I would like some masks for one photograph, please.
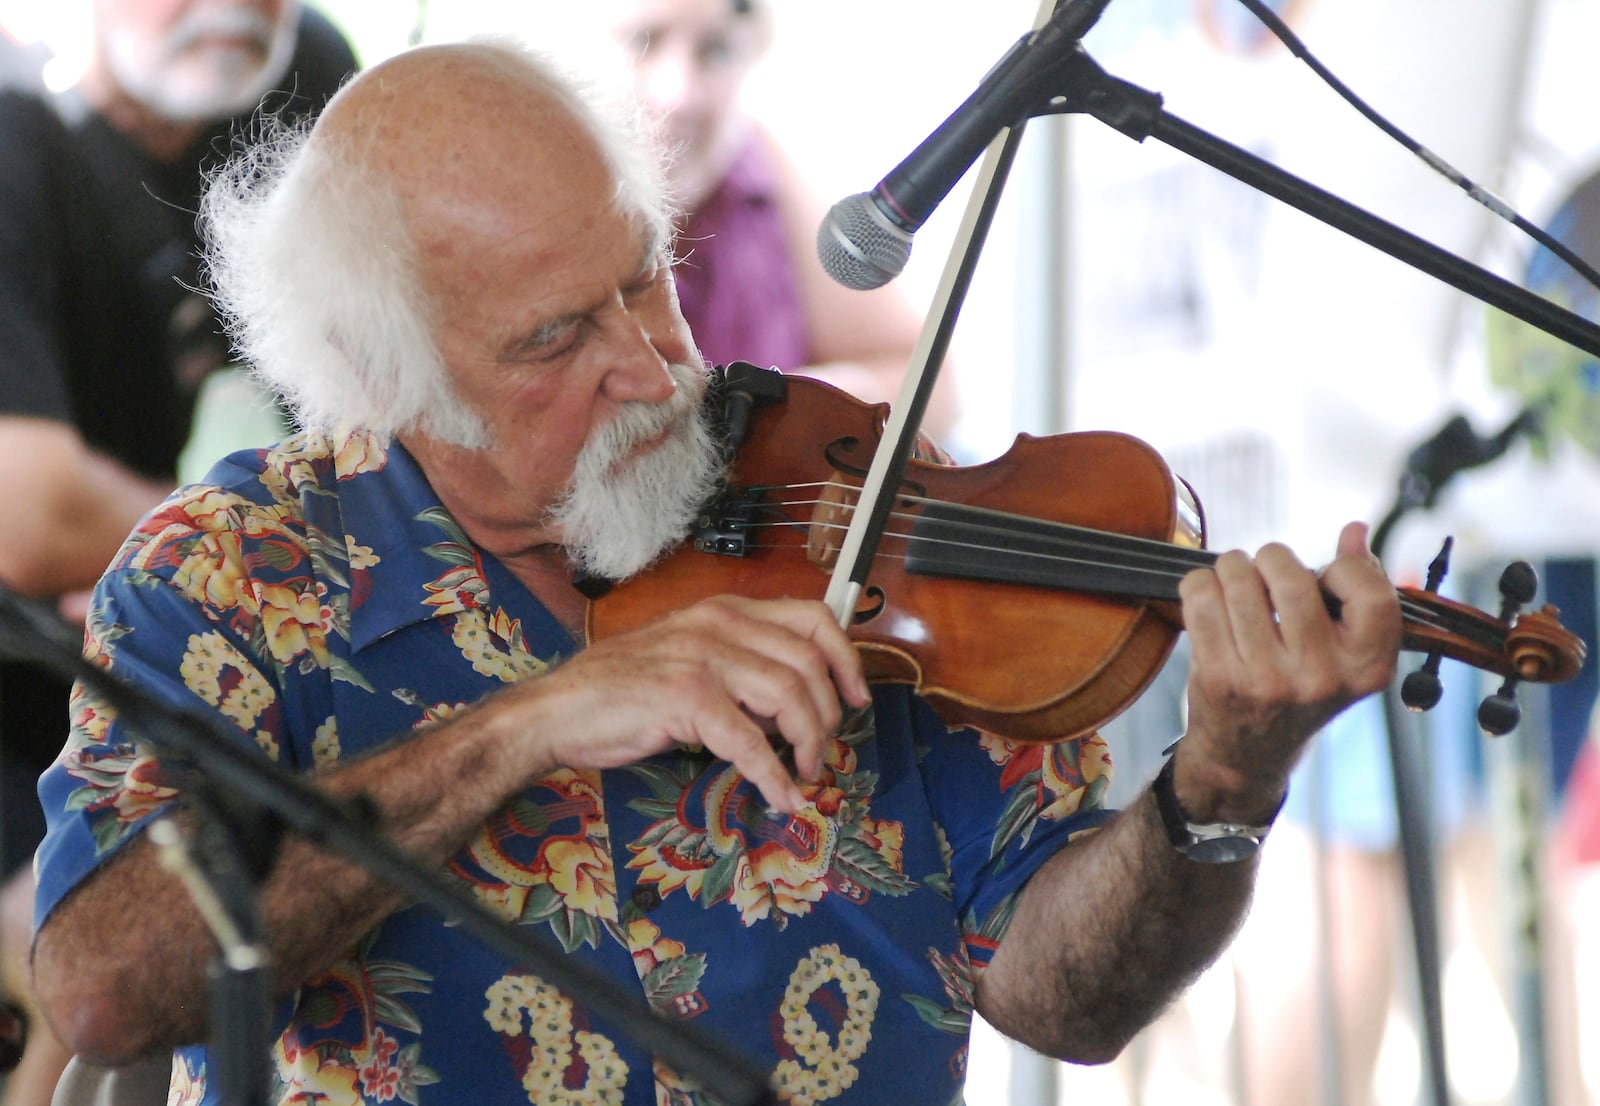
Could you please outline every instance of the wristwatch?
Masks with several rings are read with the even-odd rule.
[[[1254,825],[1223,822],[1199,823],[1191,821],[1181,808],[1173,787],[1175,757],[1169,757],[1153,781],[1152,787],[1159,813],[1170,842],[1180,853],[1197,862],[1214,864],[1231,863],[1249,859],[1257,855],[1278,811],[1264,824]]]

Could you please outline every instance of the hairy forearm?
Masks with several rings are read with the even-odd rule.
[[[364,794],[377,806],[390,841],[424,865],[438,866],[457,851],[508,799],[557,768],[594,771],[631,764],[682,744],[701,746],[729,762],[777,809],[793,812],[802,802],[798,786],[755,717],[772,719],[801,770],[814,779],[844,706],[864,707],[870,695],[856,651],[827,608],[819,602],[720,597],[665,617],[647,628],[598,642],[546,672],[498,691],[459,715],[316,778],[333,795]],[[36,959],[40,996],[52,1021],[72,1050],[101,1062],[120,1062],[204,1034],[204,952],[212,944],[195,911],[155,863],[149,842],[140,841],[81,885],[57,907],[39,934]],[[287,844],[268,881],[261,901],[276,981],[285,992],[317,973],[401,903],[359,869],[295,841]]]
[[[1000,949],[979,979],[978,1011],[1001,1032],[1045,1054],[1084,1063],[1108,1062],[1216,957],[1237,930],[1248,904],[1256,863],[1202,864],[1183,857],[1168,842],[1150,793],[1146,792],[1107,828],[1061,851],[1028,883]]]
[[[1295,762],[1311,736],[1342,708],[1392,681],[1401,628],[1398,597],[1366,545],[1366,527],[1351,523],[1341,531],[1337,558],[1320,573],[1310,572],[1285,546],[1267,545],[1253,559],[1236,550],[1219,555],[1213,569],[1192,571],[1180,583],[1184,623],[1192,644],[1188,689],[1188,724],[1169,777],[1173,800],[1187,820],[1255,826],[1271,823]],[[1249,903],[1255,861],[1208,865],[1189,859],[1172,847],[1149,789],[1103,832],[1065,848],[1030,880],[1002,944],[978,984],[978,1008],[998,1028],[1044,1052],[1083,1061],[1108,1061],[1220,952],[1235,932]],[[1339,618],[1329,615],[1327,595],[1339,598]]]
[[[175,876],[158,864],[155,845],[143,835],[69,896],[41,929],[34,952],[37,987],[47,1015],[73,1050],[101,1063],[119,1063],[207,1036],[207,966],[214,938]],[[381,831],[420,864],[436,867],[471,837],[530,767],[507,763],[505,751],[513,745],[499,729],[507,712],[493,700],[373,757],[353,761],[317,778],[315,784],[338,799],[366,795],[381,813]],[[401,897],[355,863],[293,836],[286,839],[258,898],[268,942],[269,969],[277,989],[285,993],[323,969],[403,903]]]

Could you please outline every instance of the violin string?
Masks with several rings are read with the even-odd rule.
[[[990,542],[920,535],[902,530],[888,529],[882,537],[924,547],[944,547],[1017,560],[1026,560],[1056,567],[1114,568],[1132,575],[1145,576],[1174,586],[1196,563],[1185,563],[1173,566],[1174,559],[1152,551],[1131,554],[1122,560],[1067,555],[1062,552],[1023,550]],[[781,525],[790,528],[810,531],[818,529],[843,532],[848,527],[843,523],[787,518]],[[998,537],[1013,537],[1013,533],[992,525],[985,527],[950,523],[970,534],[991,533]],[[1058,542],[1063,549],[1078,548],[1093,554],[1097,548],[1081,540]],[[915,522],[921,516],[903,512],[890,512],[890,522]],[[822,500],[812,502],[794,501],[780,505],[800,507],[821,505]],[[1150,566],[1129,562],[1141,559],[1151,561]],[[829,503],[833,507],[850,510],[849,505]],[[1185,547],[1173,546],[1174,551]]]
[[[1144,547],[1136,556],[1147,558],[1158,566],[1174,566],[1164,573],[1160,567],[1143,570],[1145,574],[1174,583],[1194,567],[1203,567],[1214,563],[1217,556],[1209,551],[1058,523],[1052,525],[1073,536],[1073,540],[1063,540],[1062,545],[1095,551],[1102,546],[1093,539],[1108,538]],[[1012,557],[1026,557],[1052,564],[1102,566],[1108,562],[1029,551],[1019,551],[1007,546],[914,535],[903,531],[890,530],[884,536],[911,543],[939,544]],[[998,523],[1022,517],[988,509],[975,509],[996,521],[987,525],[951,524],[971,533],[988,533],[1003,537],[1014,537],[1014,531],[1005,529]],[[1437,624],[1441,621],[1437,612],[1401,596],[1403,612],[1415,623]],[[827,506],[846,512],[853,510],[853,504],[815,499],[782,501],[767,506],[786,508]],[[806,530],[817,528],[844,530],[844,524],[790,518],[783,525]],[[898,522],[915,521],[921,517],[913,513],[891,512],[890,518]],[[833,487],[854,491],[849,485],[819,483],[792,487]],[[924,497],[901,495],[906,502],[939,503]],[[1464,624],[1461,632],[1470,632]]]
[[[1092,561],[1058,555],[1061,562],[1124,568],[1127,557],[1142,559],[1154,565],[1170,566],[1177,579],[1193,567],[1208,567],[1217,557],[1207,550],[1051,520],[1037,520],[993,509],[950,504],[923,496],[900,494],[898,500],[912,504],[959,507],[964,519],[940,519],[941,524],[975,535],[992,535],[994,539],[1016,539],[1023,523],[1048,528],[1048,532],[1031,531],[1027,536],[1054,543],[1058,548],[1103,554],[1114,552],[1124,559]],[[1049,559],[1049,554],[1034,552],[1020,554],[1012,546],[964,542],[896,533],[891,536],[1006,555],[1026,555]],[[787,508],[827,506],[851,512],[854,504],[817,499],[782,501],[770,505]],[[850,485],[818,482],[771,489],[786,490],[818,487],[854,491]],[[892,519],[918,521],[924,517],[914,513],[891,512]],[[983,523],[969,521],[973,516],[993,520]],[[795,520],[794,525],[811,526],[810,520]]]
[[[981,524],[954,520],[939,520],[951,528],[976,536],[992,535],[991,541],[920,536],[904,530],[887,530],[883,536],[907,543],[941,545],[1064,566],[1112,567],[1174,583],[1193,568],[1213,565],[1218,555],[1210,551],[1070,524],[1032,519],[993,509],[961,506],[962,513],[981,516],[990,521]],[[1497,647],[1501,636],[1491,633],[1480,620],[1460,612],[1424,605],[1401,594],[1402,616],[1414,624],[1432,626]],[[1150,567],[1130,566],[1124,561],[1095,560],[992,544],[993,540],[1017,537],[1019,522],[1048,526],[1060,548],[1096,553],[1111,550],[1120,556],[1146,561]],[[763,502],[764,507],[784,510],[825,506],[846,513],[854,511],[854,504],[820,498]],[[835,480],[747,489],[766,492],[817,489],[856,492],[856,487]],[[784,516],[783,527],[845,531],[845,524]],[[915,512],[891,511],[889,518],[896,523],[914,524],[923,517]],[[949,505],[923,496],[902,494],[896,498],[909,504]],[[1044,537],[1030,528],[1029,538]]]

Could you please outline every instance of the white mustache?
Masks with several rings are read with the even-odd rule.
[[[270,48],[277,31],[275,22],[256,9],[228,8],[220,10],[202,10],[185,14],[174,28],[168,42],[169,54],[180,54],[207,40],[221,38],[250,40],[264,51]]]
[[[624,458],[637,446],[656,437],[687,415],[704,392],[703,375],[688,367],[673,365],[670,370],[679,387],[670,399],[660,403],[632,402],[621,408],[610,422],[598,432],[590,445],[603,466],[607,467]]]

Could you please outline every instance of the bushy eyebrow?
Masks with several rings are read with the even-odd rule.
[[[598,302],[544,321],[529,332],[508,341],[499,352],[499,360],[503,362],[515,361],[544,348],[559,338],[561,334],[595,314],[604,305]],[[658,266],[668,266],[671,260],[666,256],[666,243],[661,233],[655,227],[645,227],[639,261],[634,271],[634,277],[638,277]]]

